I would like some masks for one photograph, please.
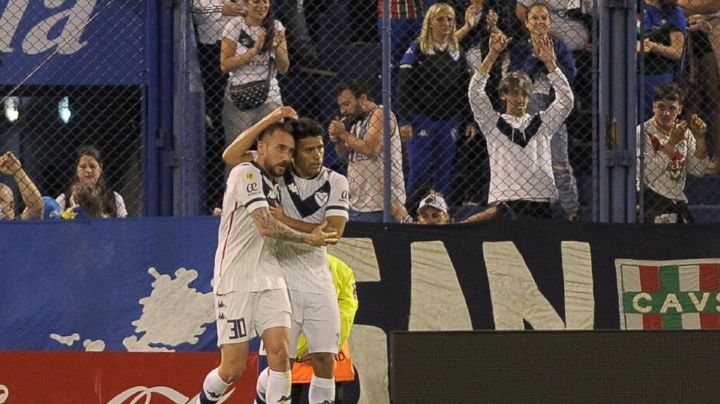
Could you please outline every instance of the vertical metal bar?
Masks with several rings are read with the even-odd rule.
[[[383,156],[384,178],[383,201],[383,222],[391,222],[392,190],[392,173],[391,126],[392,101],[391,88],[391,21],[390,0],[385,0],[383,3],[383,22],[384,26],[382,34],[382,93],[383,115]]]
[[[159,180],[159,215],[168,216],[173,214],[173,160],[173,146],[174,142],[173,131],[173,64],[173,32],[174,26],[172,0],[164,0],[161,5],[159,19],[159,77],[160,91],[159,98],[160,104],[159,117],[160,129],[165,135],[164,147],[160,151]]]
[[[158,11],[159,3],[155,1],[146,1],[145,32],[146,54],[145,61],[146,65],[144,71],[145,77],[142,91],[143,99],[143,136],[142,143],[144,155],[142,161],[142,169],[144,181],[143,185],[145,198],[143,211],[145,216],[157,216],[159,212],[159,191],[158,186],[159,180],[156,135],[159,129],[158,114],[159,103],[158,98],[159,94],[158,73],[158,37],[157,33],[158,27]]]

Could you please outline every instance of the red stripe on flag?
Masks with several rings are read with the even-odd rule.
[[[660,292],[660,283],[658,273],[658,266],[642,266],[642,264],[639,268],[640,272],[641,290],[644,292]]]
[[[701,329],[720,329],[720,313],[700,313],[700,321]]]
[[[699,264],[700,272],[700,279],[699,281],[700,291],[716,291],[719,289],[718,284],[718,264]]]
[[[643,329],[648,330],[662,330],[662,316],[658,314],[643,314]]]

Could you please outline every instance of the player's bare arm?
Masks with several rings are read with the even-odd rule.
[[[324,223],[314,228],[312,232],[308,233],[299,232],[293,229],[273,218],[268,208],[260,208],[254,210],[250,213],[261,235],[297,243],[304,243],[315,246],[323,246],[329,244],[336,243],[338,240],[335,232],[324,232],[328,223]]]
[[[252,160],[252,156],[249,152],[250,148],[254,143],[263,130],[272,124],[287,118],[294,119],[298,119],[298,114],[292,107],[286,106],[281,106],[263,118],[255,124],[241,133],[236,138],[224,151],[222,157],[227,164],[234,166],[243,162]]]

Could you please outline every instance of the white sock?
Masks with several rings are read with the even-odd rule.
[[[256,386],[256,391],[263,397],[265,397],[267,390],[269,378],[269,368],[265,367],[258,376]]]
[[[269,373],[266,395],[266,400],[268,404],[273,403],[290,403],[291,397],[291,372],[290,370],[283,372],[274,371],[270,368]]]
[[[219,375],[219,369],[217,368],[207,374],[203,384],[203,391],[201,395],[202,398],[203,394],[205,399],[211,401],[217,401],[221,398],[223,393],[230,384],[226,383],[222,379]]]
[[[308,399],[310,404],[332,404],[335,400],[335,379],[333,378],[329,379],[316,377],[314,374],[311,380]]]

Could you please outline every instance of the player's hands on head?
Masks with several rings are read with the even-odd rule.
[[[314,228],[312,232],[308,234],[306,239],[306,243],[315,246],[324,246],[330,244],[336,244],[339,240],[336,231],[325,231],[327,227],[327,220],[322,223]]]

